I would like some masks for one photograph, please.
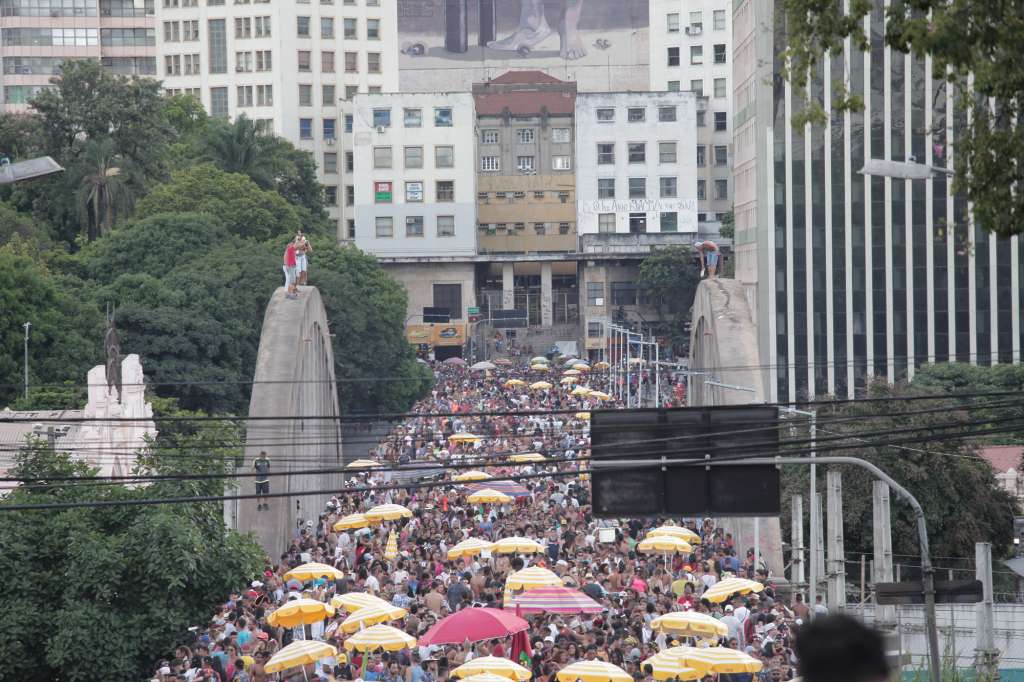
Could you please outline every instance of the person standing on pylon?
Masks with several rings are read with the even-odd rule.
[[[261,451],[259,455],[254,461],[253,466],[256,472],[255,483],[257,499],[257,511],[269,509],[269,505],[264,501],[267,494],[269,494],[269,478],[270,460],[265,451]]]

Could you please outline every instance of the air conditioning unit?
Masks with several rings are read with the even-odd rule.
[[[702,26],[689,26],[685,28],[685,34],[693,36],[702,34]]]
[[[335,138],[325,138],[325,144],[328,146],[334,146],[335,144]]]
[[[384,134],[386,130],[387,129],[383,126],[377,126],[375,131],[379,134]]]

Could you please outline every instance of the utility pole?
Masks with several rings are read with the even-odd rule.
[[[811,574],[812,584],[810,596],[816,600],[821,578],[826,575],[825,566],[824,534],[823,529],[822,498],[821,493],[815,493],[812,515],[815,526],[812,530],[813,545],[812,549]],[[812,604],[812,618],[813,616],[813,602]]]
[[[885,482],[876,480],[872,483],[874,567],[872,578],[873,583],[893,582],[893,564],[890,507],[890,488]],[[876,626],[883,631],[893,630],[896,625],[895,606],[889,605],[876,606]]]
[[[840,470],[830,469],[827,473],[828,536],[829,584],[828,605],[830,609],[841,610],[846,604],[846,580],[843,525],[842,485],[841,474]]]
[[[792,556],[791,581],[798,587],[803,584],[805,579],[803,533],[803,498],[800,494],[792,496],[791,537]],[[808,606],[813,607],[813,603]]]
[[[816,411],[808,411],[780,405],[780,410],[787,413],[808,417],[810,421],[810,452],[809,495],[808,500],[810,507],[809,547],[810,551],[808,602],[813,617],[813,609],[816,599],[819,579],[824,572],[824,563],[823,558],[819,561],[819,552],[822,546],[821,519],[821,505],[817,491],[816,446]]]
[[[27,401],[28,395],[29,375],[28,354],[29,334],[32,323],[27,321],[23,324],[24,332],[24,359],[23,363],[24,373],[24,397]]]
[[[981,581],[983,588],[983,601],[976,605],[977,630],[976,669],[984,674],[983,679],[996,679],[998,668],[999,651],[995,647],[994,638],[993,615],[993,599],[991,543],[980,542],[975,544],[976,554],[976,578]]]

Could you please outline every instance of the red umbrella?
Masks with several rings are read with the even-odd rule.
[[[521,617],[496,609],[482,608],[468,608],[444,618],[427,631],[419,640],[420,646],[452,644],[461,644],[467,641],[474,642],[503,637],[529,629],[529,623]]]
[[[553,613],[574,614],[581,613],[594,614],[604,612],[604,607],[580,591],[567,587],[545,586],[531,589],[515,596],[504,604],[504,609],[513,610],[526,614],[537,613]]]

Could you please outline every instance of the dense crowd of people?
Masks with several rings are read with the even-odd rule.
[[[335,594],[368,592],[408,611],[407,617],[391,624],[418,638],[448,614],[475,607],[501,607],[511,593],[504,588],[507,575],[526,566],[543,566],[604,607],[600,614],[530,614],[528,667],[537,682],[553,682],[557,671],[574,661],[601,660],[617,664],[639,682],[653,679],[643,661],[680,640],[650,627],[657,616],[684,609],[711,614],[728,628],[719,645],[740,650],[764,663],[761,672],[721,674],[718,680],[759,682],[789,680],[794,676],[794,636],[811,613],[808,604],[777,595],[764,567],[755,565],[753,549],[735,546],[732,535],[709,519],[598,520],[591,516],[585,459],[589,454],[588,410],[616,405],[608,394],[573,395],[573,389],[607,390],[605,371],[583,371],[571,382],[561,383],[564,362],[554,361],[547,372],[512,363],[477,372],[460,363],[433,365],[437,385],[412,411],[416,415],[401,424],[368,454],[386,466],[357,473],[316,518],[300,520],[287,550],[268,561],[265,572],[219,607],[209,622],[195,632],[194,641],[159,663],[154,679],[164,682],[259,682],[272,679],[365,680],[387,682],[445,682],[455,667],[481,655],[510,656],[512,642],[509,638],[361,654],[356,652],[270,675],[263,668],[274,653],[297,639],[324,640],[344,651],[340,622],[349,614],[343,609],[321,622],[292,629],[270,626],[267,615],[293,599],[308,598],[329,602]],[[476,556],[449,561],[447,550],[471,536],[492,542],[511,535],[535,539],[543,548],[536,554]],[[700,536],[689,554],[643,553],[636,546],[650,528],[667,523],[685,524]],[[471,504],[466,498],[472,487],[452,480],[470,465],[496,478],[521,476],[506,487],[515,500],[504,504]],[[340,517],[386,503],[404,505],[412,517],[347,531],[333,528]],[[425,462],[452,465],[441,483],[404,488],[391,485],[393,466]],[[728,576],[760,578],[766,589],[714,603],[702,598],[703,592]],[[317,561],[340,569],[345,577],[304,582],[283,577],[292,567]],[[540,453],[544,460],[516,465],[507,458],[516,453]],[[390,534],[397,538],[397,557],[385,558]],[[530,388],[537,380],[551,383],[550,389]],[[476,439],[452,439],[458,433],[473,433]]]

